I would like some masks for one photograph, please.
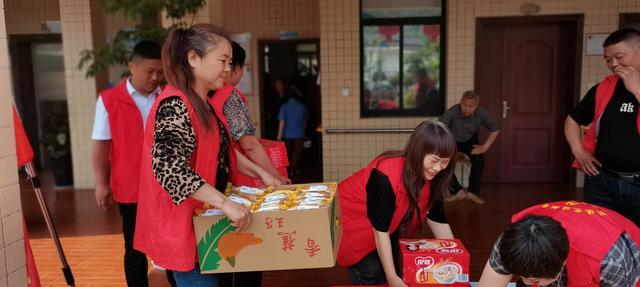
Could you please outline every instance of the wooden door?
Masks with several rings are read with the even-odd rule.
[[[563,135],[563,122],[576,95],[578,78],[576,64],[580,55],[577,51],[578,27],[579,19],[534,18],[533,20],[517,18],[507,19],[480,20],[478,29],[476,77],[476,88],[481,98],[481,104],[500,120],[501,131],[499,141],[486,156],[486,182],[513,183],[557,183],[568,182],[570,175],[569,161],[570,152]]]

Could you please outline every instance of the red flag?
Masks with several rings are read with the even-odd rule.
[[[35,262],[31,247],[29,243],[28,234],[26,224],[23,219],[24,236],[26,259],[27,283],[27,287],[40,287],[41,285],[39,276]]]
[[[29,162],[31,162],[34,158],[34,152],[29,142],[29,140],[26,134],[21,121],[16,110],[15,106],[13,106],[13,116],[14,122],[15,142],[16,146],[17,160],[18,168],[21,168]]]

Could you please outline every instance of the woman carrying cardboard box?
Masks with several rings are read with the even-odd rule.
[[[198,24],[189,28],[173,30],[164,44],[162,55],[164,74],[169,84],[156,100],[148,118],[143,147],[139,201],[134,247],[148,255],[157,265],[173,271],[178,286],[218,286],[217,275],[201,275],[197,263],[196,244],[192,218],[195,209],[207,203],[221,210],[239,231],[246,229],[251,221],[250,210],[229,200],[221,193],[225,188],[236,161],[238,170],[267,182],[276,181],[271,175],[231,149],[229,129],[207,102],[209,92],[221,88],[231,60],[231,47],[228,35],[222,28],[208,24]]]
[[[407,286],[397,274],[398,240],[400,236],[412,236],[425,220],[437,239],[452,239],[453,235],[445,217],[442,201],[451,182],[453,171],[453,157],[456,152],[456,142],[448,128],[442,123],[426,121],[416,127],[403,150],[387,152],[377,157],[366,167],[358,171],[340,183],[338,187],[338,194],[341,206],[343,221],[343,234],[337,260],[339,264],[349,267],[349,274],[354,285],[376,285],[388,282],[390,286]]]

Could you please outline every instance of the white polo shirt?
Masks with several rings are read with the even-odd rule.
[[[111,136],[108,118],[108,113],[101,98],[100,94],[97,100],[92,136],[92,140],[111,140]],[[146,122],[147,118],[157,96],[161,91],[159,86],[150,94],[146,97],[141,94],[134,88],[129,79],[126,80],[126,88],[128,93],[132,98],[140,112],[143,120],[143,129]]]

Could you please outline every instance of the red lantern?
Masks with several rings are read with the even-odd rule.
[[[379,34],[381,34],[385,38],[384,40],[386,44],[390,44],[392,41],[393,36],[400,33],[400,27],[398,26],[379,26],[378,29]]]
[[[432,42],[436,41],[440,36],[440,25],[424,25],[422,31],[430,40]]]

